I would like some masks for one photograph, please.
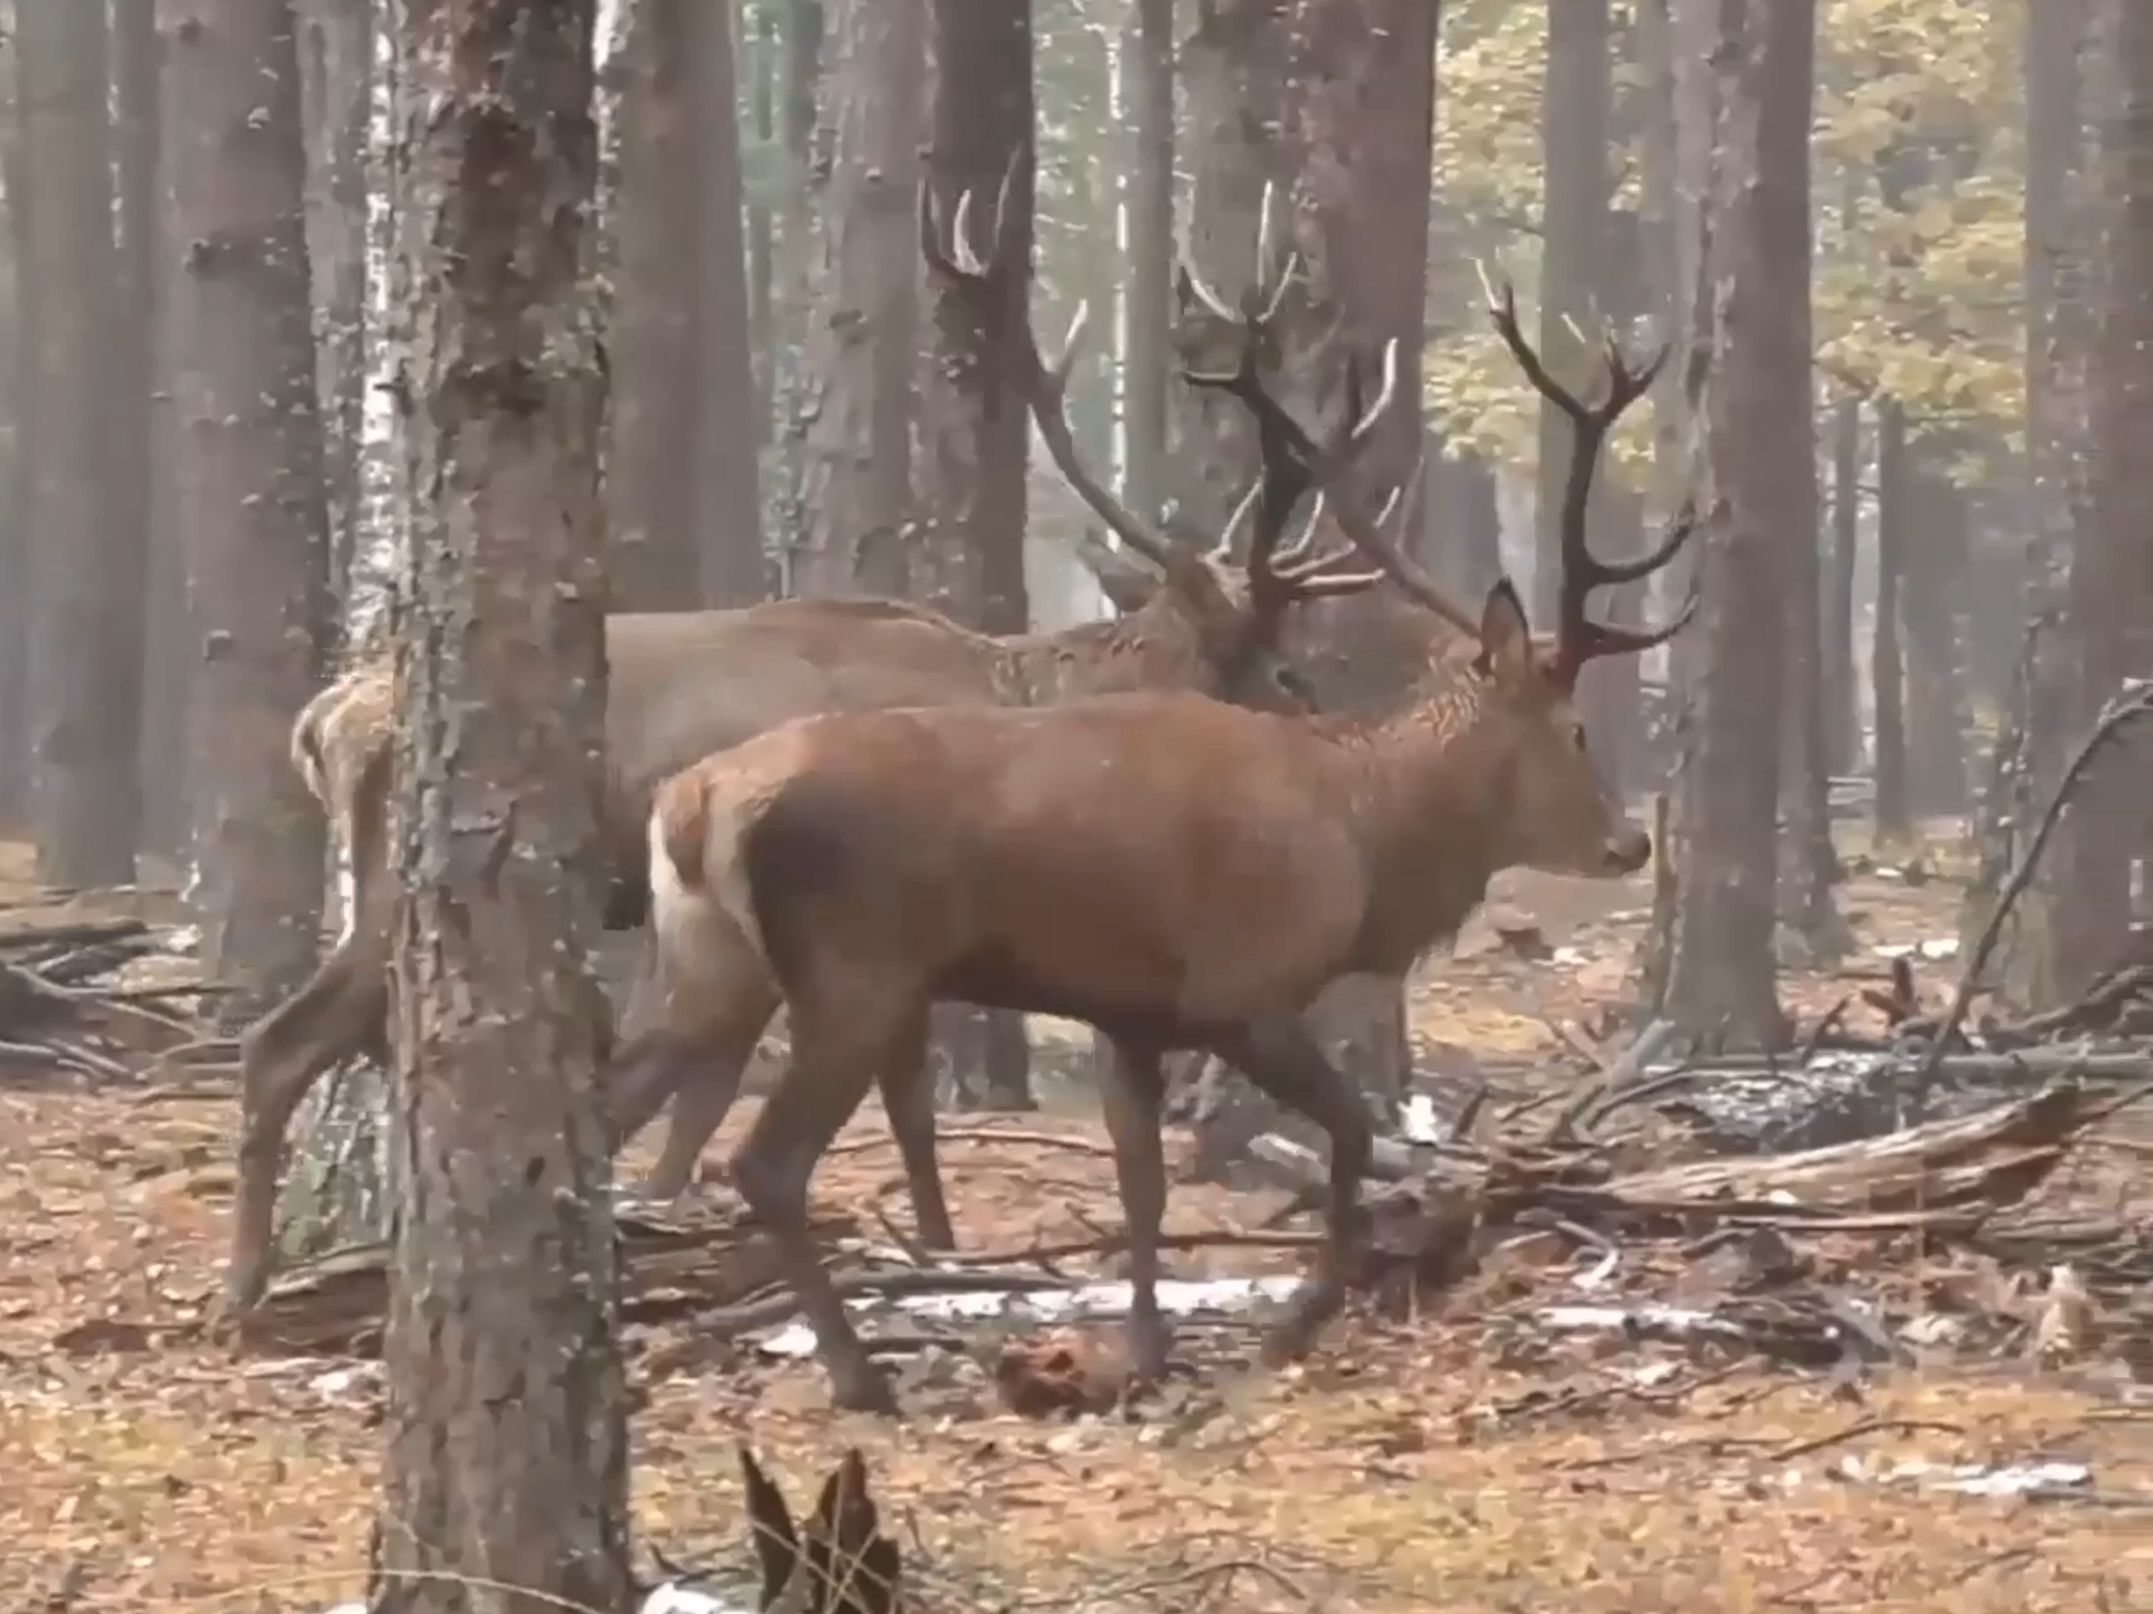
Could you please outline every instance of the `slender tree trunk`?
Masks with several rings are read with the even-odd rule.
[[[1967,805],[1967,710],[1962,623],[1967,546],[1965,501],[1943,472],[1939,449],[1925,439],[1909,443],[1913,520],[1909,545],[1902,552],[1900,607],[1906,654],[1907,781],[1910,812],[1916,817],[1961,813]]]
[[[2145,511],[2153,506],[2153,462],[2145,448],[2153,438],[2153,10],[2124,4],[2116,14],[2114,58],[2123,104],[2104,141],[2105,268],[2099,337],[2092,364],[2092,508],[2071,558],[2064,617],[2075,645],[2071,731],[2081,731],[2127,679],[2153,676],[2153,550],[2144,532]],[[2134,865],[2147,857],[2146,802],[2153,793],[2153,744],[2137,733],[2118,745],[2087,785],[2061,827],[2054,944],[2056,984],[2067,995],[2117,960],[2130,927]]]
[[[1805,236],[1808,200],[1803,152],[1812,90],[1814,8],[1808,0],[1728,0],[1710,58],[1719,80],[1717,162],[1700,292],[1713,300],[1709,381],[1696,369],[1690,379],[1703,385],[1703,423],[1716,484],[1706,532],[1706,597],[1699,624],[1696,747],[1689,783],[1687,866],[1668,983],[1668,1012],[1694,1035],[1770,1045],[1785,1035],[1775,993],[1775,835],[1779,789],[1788,556],[1796,543],[1814,542],[1813,456],[1781,449],[1804,438],[1809,417]]]
[[[1306,330],[1334,336],[1330,351],[1304,356],[1310,374],[1335,373],[1347,350],[1369,362],[1395,341],[1399,395],[1354,470],[1364,506],[1373,510],[1392,489],[1418,474],[1425,438],[1420,406],[1436,40],[1438,8],[1425,0],[1301,0],[1290,80],[1297,99],[1302,209],[1296,222],[1309,263],[1321,265],[1302,323]],[[1335,982],[1313,1005],[1308,1019],[1338,1068],[1353,1072],[1365,1090],[1390,1103],[1401,1099],[1412,1068],[1402,981],[1373,975]],[[1317,631],[1335,646],[1359,644],[1378,613],[1396,609],[1395,602],[1372,596],[1340,603],[1319,615]]]
[[[1879,486],[1874,631],[1871,664],[1874,741],[1874,839],[1879,847],[1902,845],[1911,838],[1913,826],[1908,794],[1900,599],[1912,501],[1910,460],[1904,407],[1889,398],[1880,405],[1877,465]]]
[[[1014,376],[1007,326],[1029,318],[1029,272],[1012,280],[1021,305],[998,313],[1003,329],[988,329],[967,297],[939,285],[928,296],[932,336],[921,401],[920,503],[933,536],[914,579],[938,608],[989,633],[1020,633],[1030,625],[1024,568],[1029,418]],[[934,64],[928,178],[950,218],[957,196],[970,189],[977,201],[969,216],[977,250],[985,251],[993,202],[1012,153],[1024,152],[1006,203],[1013,212],[1002,238],[1029,270],[1034,202],[1031,0],[981,8],[972,0],[930,0],[929,51]],[[983,1017],[985,1103],[995,1109],[1030,1108],[1027,1043],[1022,1016],[996,1012]]]
[[[367,316],[368,141],[371,118],[375,32],[371,7],[343,0],[299,0],[300,61],[308,159],[307,249],[312,267],[317,383],[322,418],[323,462],[329,526],[328,584],[333,599],[344,600],[363,532],[362,460],[368,367]]]
[[[829,260],[822,317],[816,320],[814,364],[821,402],[811,437],[807,547],[795,562],[794,590],[802,594],[868,593],[902,597],[909,591],[913,516],[911,450],[917,377],[919,254],[915,211],[926,86],[926,11],[924,0],[844,0],[837,10],[831,105],[835,134],[826,231]]]
[[[13,38],[0,39],[0,197],[6,212],[4,232],[0,232],[0,830],[11,832],[25,826],[29,804],[30,755],[25,735],[25,698],[30,522],[29,437],[36,416],[34,370],[25,338],[34,325],[27,299],[32,279],[25,271],[29,256],[25,180],[20,146],[18,52]]]
[[[649,610],[750,602],[764,595],[754,420],[729,10],[714,0],[640,0],[622,103],[619,279],[613,348],[618,388],[612,431],[610,576],[624,608]]]
[[[776,258],[774,215],[765,189],[757,189],[747,204],[747,271],[751,348],[756,369],[758,422],[757,443],[768,443],[772,434],[776,351],[775,290]],[[748,8],[756,22],[755,46],[749,56],[751,114],[756,144],[767,152],[776,142],[776,72],[779,50],[774,0],[750,1]]]
[[[1822,629],[1826,765],[1832,773],[1847,774],[1857,767],[1861,750],[1853,624],[1863,471],[1861,398],[1849,392],[1838,399],[1833,408],[1832,451],[1833,481],[1832,540],[1822,594],[1823,618]]]
[[[398,754],[398,871],[409,894],[394,947],[398,1089],[395,1134],[402,1203],[386,1339],[388,1441],[373,1611],[630,1608],[627,1452],[607,1131],[600,1086],[605,1013],[591,962],[601,937],[605,589],[596,466],[602,391],[582,237],[593,195],[592,0],[408,0],[406,49],[425,76],[431,110],[412,153],[413,199],[420,212],[411,476],[419,525],[408,576],[411,624],[400,658],[408,716]]]
[[[34,277],[36,401],[42,420],[31,471],[36,483],[28,585],[29,725],[35,757],[34,816],[42,877],[64,887],[131,883],[141,814],[138,774],[145,555],[140,528],[121,521],[111,464],[118,339],[105,6],[70,0],[19,0],[16,17],[26,203],[33,221],[27,273]]]
[[[193,616],[202,646],[194,697],[196,903],[209,970],[242,989],[240,1013],[259,1009],[300,983],[313,968],[324,858],[321,815],[289,763],[289,726],[318,683],[327,616],[327,537],[305,227],[305,173],[298,64],[291,7],[212,0],[161,0],[170,54],[167,139],[179,236],[192,243],[170,288]]]
[[[1234,306],[1255,275],[1259,220],[1265,186],[1275,182],[1280,188],[1278,220],[1284,222],[1295,158],[1286,139],[1294,0],[1208,0],[1182,43],[1178,60],[1186,112],[1186,166],[1193,178],[1187,241],[1189,254],[1212,287]],[[1180,388],[1168,497],[1180,501],[1204,530],[1218,530],[1255,471],[1255,440],[1239,406],[1212,389]]]
[[[1125,350],[1123,358],[1126,502],[1143,515],[1155,518],[1163,508],[1169,439],[1168,388],[1171,353],[1175,151],[1174,0],[1134,0],[1120,44],[1125,107],[1135,148],[1126,193],[1129,263],[1125,287]]]
[[[1810,132],[1814,91],[1815,5],[1807,0],[1777,12],[1770,48],[1784,77],[1774,76],[1761,113],[1760,158],[1769,194],[1759,205],[1774,301],[1763,335],[1773,346],[1767,379],[1772,391],[1772,488],[1764,508],[1779,555],[1786,613],[1782,687],[1785,778],[1781,795],[1788,823],[1789,859],[1782,873],[1781,909],[1812,950],[1838,951],[1845,941],[1832,894],[1839,870],[1831,833],[1825,727],[1820,548],[1823,528],[1817,478],[1811,301],[1812,254]]]

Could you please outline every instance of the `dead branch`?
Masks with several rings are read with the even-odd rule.
[[[2033,834],[2002,889],[1963,968],[1950,1007],[1915,1076],[1906,1109],[1910,1119],[1919,1120],[1947,1047],[1963,1021],[2013,907],[2029,886],[2055,826],[2095,756],[2129,723],[2153,712],[2153,681],[2133,682],[2106,704],[2091,730],[2068,763]]]

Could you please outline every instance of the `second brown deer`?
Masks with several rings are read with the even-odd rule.
[[[1367,1111],[1303,1026],[1299,1011],[1345,973],[1401,973],[1466,919],[1497,872],[1517,865],[1601,878],[1629,875],[1649,858],[1650,838],[1609,799],[1589,757],[1573,698],[1578,672],[1592,658],[1649,649],[1688,618],[1647,633],[1595,623],[1584,608],[1594,586],[1638,579],[1667,561],[1689,532],[1686,520],[1651,556],[1612,565],[1590,555],[1584,521],[1593,459],[1609,425],[1652,378],[1610,346],[1608,399],[1588,408],[1557,388],[1522,341],[1507,297],[1494,317],[1536,381],[1568,401],[1579,444],[1562,526],[1561,608],[1553,646],[1537,646],[1507,580],[1472,613],[1440,591],[1356,505],[1340,476],[1355,439],[1320,447],[1267,390],[1259,369],[1276,303],[1258,289],[1243,308],[1239,363],[1200,380],[1239,397],[1255,414],[1267,464],[1298,464],[1326,495],[1351,542],[1410,596],[1459,628],[1459,644],[1426,700],[1382,722],[1254,712],[1191,695],[1129,694],[1034,711],[912,710],[808,718],[706,760],[658,789],[649,825],[655,931],[672,1059],[711,1059],[782,999],[791,1011],[792,1057],[732,1160],[735,1183],[775,1243],[842,1406],[894,1411],[890,1387],[863,1347],[807,1232],[807,1188],[816,1162],[870,1088],[918,1081],[929,1006],[947,999],[1078,1019],[1111,1036],[1119,1054],[1103,1092],[1129,1237],[1131,1362],[1141,1379],[1164,1371],[1169,1340],[1155,1298],[1165,1185],[1159,1124],[1163,1051],[1208,1049],[1331,1137],[1328,1237],[1315,1271],[1264,1348],[1273,1363],[1301,1353],[1340,1306],[1358,1237],[1358,1190],[1372,1142]]]

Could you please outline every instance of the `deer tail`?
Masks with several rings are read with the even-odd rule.
[[[709,826],[707,787],[699,770],[691,770],[668,781],[658,792],[654,804],[651,831],[653,855],[663,858],[675,883],[683,890],[700,890],[706,882],[705,858]]]

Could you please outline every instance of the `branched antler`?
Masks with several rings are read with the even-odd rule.
[[[1610,331],[1603,345],[1609,386],[1601,402],[1589,406],[1553,377],[1520,328],[1514,288],[1507,282],[1489,297],[1490,319],[1532,385],[1573,423],[1573,445],[1559,519],[1561,573],[1554,673],[1572,685],[1585,662],[1604,656],[1644,651],[1668,640],[1688,623],[1697,607],[1694,595],[1670,621],[1655,629],[1630,629],[1592,620],[1585,609],[1592,589],[1640,581],[1665,567],[1689,540],[1695,528],[1695,509],[1686,503],[1664,540],[1650,552],[1626,561],[1608,562],[1593,555],[1586,539],[1591,486],[1606,439],[1621,415],[1650,389],[1669,352],[1664,344],[1642,366],[1633,363]]]

